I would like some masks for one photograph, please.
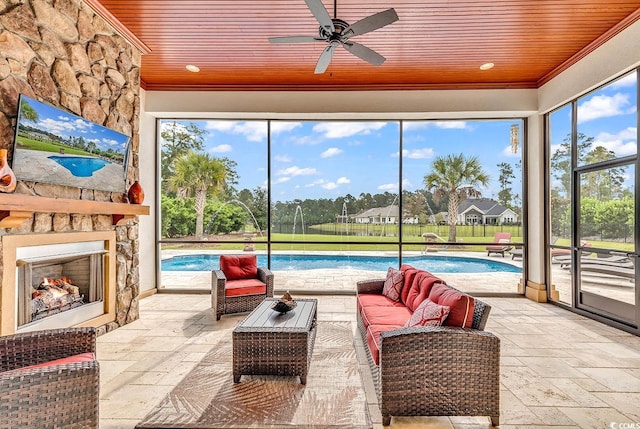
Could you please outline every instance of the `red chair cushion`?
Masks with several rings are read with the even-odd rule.
[[[423,270],[416,274],[408,294],[407,294],[405,302],[406,306],[413,312],[429,295],[432,287],[435,283],[444,283],[444,281],[430,273]]]
[[[220,255],[220,268],[224,273],[227,280],[248,279],[257,278],[257,259],[256,255],[253,254],[249,255]]]
[[[406,303],[408,293],[412,285],[416,275],[420,270],[417,269],[408,264],[403,264],[399,269],[404,272],[404,284],[401,293],[401,299],[402,303]]]
[[[257,279],[242,279],[240,280],[227,280],[225,287],[225,296],[241,296],[261,294],[266,294],[266,284]]]
[[[49,361],[38,364],[28,366],[18,369],[21,370],[31,369],[72,363],[90,362],[96,360],[95,354],[92,352],[87,352],[85,353],[79,354],[59,359]]]
[[[402,325],[370,325],[367,329],[366,337],[366,341],[372,356],[373,360],[376,365],[379,365],[379,352],[381,343],[380,342],[380,334],[383,332],[402,328]]]
[[[447,326],[455,326],[467,328],[471,328],[472,324],[475,305],[475,301],[473,297],[440,283],[435,283],[432,288],[428,298],[432,301],[438,304],[450,307],[450,311],[449,315],[443,323]]]
[[[404,325],[411,316],[411,312],[404,306],[374,306],[363,308],[360,314],[365,327],[372,325]]]

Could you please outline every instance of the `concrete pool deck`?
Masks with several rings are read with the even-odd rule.
[[[275,280],[275,295],[288,291],[296,293],[354,294],[356,281],[385,277],[387,270],[377,271],[342,269],[315,269],[313,270],[279,271],[274,270]],[[434,271],[433,273],[455,287],[471,294],[512,294],[519,293],[519,286],[523,273],[496,272],[486,273],[439,273]],[[633,303],[635,298],[635,283],[625,278],[589,273],[582,273],[583,289],[593,293],[627,303]],[[198,293],[209,293],[211,289],[211,273],[207,271],[163,271],[160,276],[159,291],[192,291]],[[570,303],[572,299],[571,280],[571,273],[566,269],[561,268],[560,264],[551,264],[551,282],[559,294],[559,302]],[[486,256],[485,252],[446,251],[448,252],[429,253],[429,255],[457,256],[503,262],[522,269],[522,258],[512,259],[508,253],[504,258],[498,255]],[[174,249],[162,251],[162,259],[178,255],[202,253],[220,254],[225,252],[194,250]],[[373,252],[357,252],[339,252],[338,255],[371,255]],[[375,256],[395,256],[395,252],[375,252]],[[318,254],[323,252],[275,252],[291,254]],[[403,256],[422,256],[421,252],[405,252]]]
[[[275,288],[277,292],[289,290],[293,292],[316,293],[320,292],[351,293],[355,292],[355,285],[357,281],[375,278],[385,278],[386,270],[377,271],[349,269],[314,269],[312,270],[280,271],[274,270],[275,282]],[[477,273],[439,273],[433,272],[447,282],[465,291],[480,293],[516,293],[522,274],[505,272]],[[161,289],[174,290],[210,290],[211,284],[211,273],[207,271],[162,271],[161,276]],[[485,256],[484,252],[441,252],[442,256],[464,257],[503,262],[521,268],[523,263],[520,259],[512,260],[510,256]],[[179,255],[201,253],[211,253],[220,254],[220,252],[186,251],[182,250],[164,250],[162,254],[163,258]],[[368,252],[340,252],[340,255],[372,255]],[[322,252],[287,252],[287,254],[318,254]],[[404,256],[421,256],[420,252],[406,252]],[[379,252],[376,256],[390,256],[396,253]],[[432,253],[428,256],[437,256]]]

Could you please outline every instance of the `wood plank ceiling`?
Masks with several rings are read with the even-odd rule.
[[[268,37],[318,34],[318,24],[303,0],[93,0],[87,2],[109,13],[150,50],[142,59],[141,85],[148,90],[323,90],[509,88],[536,88],[640,17],[640,0],[366,0],[337,0],[337,17],[351,24],[371,14],[393,7],[400,20],[381,29],[351,39],[382,54],[387,60],[379,67],[373,66],[338,47],[325,74],[313,74],[316,62],[327,43],[270,44]],[[330,15],[334,16],[335,1],[322,0]],[[201,72],[193,73],[184,69],[187,64],[197,65]],[[480,70],[479,66],[489,61],[496,65],[490,70]]]

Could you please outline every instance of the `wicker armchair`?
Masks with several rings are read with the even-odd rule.
[[[216,319],[219,320],[223,314],[230,314],[251,311],[267,297],[273,297],[274,275],[269,269],[255,266],[255,255],[234,256],[230,255],[222,255],[220,265],[222,269],[212,271],[212,307],[216,307]],[[243,264],[253,264],[252,268],[242,270],[245,274],[238,278],[238,273],[227,269],[227,275],[224,271],[229,264],[224,262],[229,260]],[[255,274],[247,276],[252,270]]]
[[[380,364],[376,364],[367,346],[366,331],[361,315],[357,312],[358,329],[364,342],[384,425],[390,425],[391,416],[489,416],[493,426],[499,426],[499,411],[500,379],[499,374],[500,342],[498,337],[483,330],[491,307],[477,299],[471,329],[448,326],[424,326],[396,329],[380,333]],[[382,293],[384,279],[357,282],[357,293]]]
[[[99,366],[98,361],[66,363],[31,368],[27,367],[86,353],[96,353],[96,333],[95,328],[67,328],[16,334],[0,337],[0,428],[98,428],[99,424],[98,412],[99,404]]]

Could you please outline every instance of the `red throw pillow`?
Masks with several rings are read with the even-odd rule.
[[[401,292],[403,285],[404,274],[402,271],[389,267],[387,274],[386,279],[384,283],[382,294],[388,298],[394,301],[399,301]]]
[[[427,326],[441,326],[449,314],[451,309],[447,306],[440,305],[426,298],[416,309],[409,320],[405,323],[404,327]]]
[[[220,255],[220,268],[224,273],[227,280],[246,279],[257,278],[257,256],[253,254],[251,255]]]
[[[440,283],[436,283],[432,288],[428,298],[438,304],[450,307],[450,313],[445,324],[448,326],[455,326],[467,328],[471,328],[473,321],[473,317],[475,305],[475,301],[473,297]]]

